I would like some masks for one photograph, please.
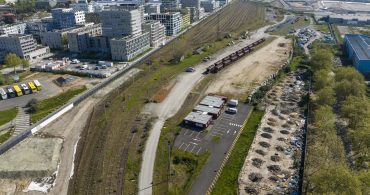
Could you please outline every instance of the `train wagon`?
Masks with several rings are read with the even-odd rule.
[[[16,97],[16,93],[12,87],[6,87],[6,92],[8,96],[8,98],[12,98]]]
[[[16,95],[19,97],[23,95],[21,88],[17,85],[14,85],[13,87]]]
[[[31,89],[25,84],[23,83],[19,85],[21,89],[23,94],[26,95],[30,94],[32,92]]]
[[[7,99],[7,95],[6,91],[2,88],[0,88],[0,96],[2,100],[3,100]]]
[[[35,85],[38,91],[41,91],[42,90],[42,86],[40,82],[38,80],[34,80],[33,82]]]
[[[37,92],[37,89],[33,82],[28,82],[28,85],[29,87],[32,91],[32,93]]]
[[[209,65],[211,66],[207,67],[206,71],[207,69],[207,72],[212,72],[215,67],[215,65]]]

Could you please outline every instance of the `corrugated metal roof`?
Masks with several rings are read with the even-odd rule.
[[[348,34],[346,35],[345,36],[345,40],[346,39],[353,49],[355,53],[360,60],[369,60],[370,58],[370,36],[358,34]]]
[[[212,119],[212,116],[205,114],[201,112],[191,112],[183,119],[185,120],[195,122],[195,123],[206,124]]]
[[[218,108],[222,107],[223,103],[224,105],[224,100],[223,102],[222,98],[213,96],[207,96],[199,103],[202,105],[204,105]]]
[[[203,105],[198,105],[193,109],[196,111],[200,111],[209,113],[213,114],[217,114],[221,111],[220,110],[219,108],[211,107]]]

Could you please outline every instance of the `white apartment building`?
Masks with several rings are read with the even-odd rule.
[[[18,34],[24,34],[26,29],[26,23],[20,23],[16,24],[8,24],[0,26],[0,35]]]
[[[75,11],[71,8],[55,8],[57,9],[52,9],[51,12],[52,14],[54,27],[58,29],[69,28],[74,27],[80,25],[84,25],[85,23],[85,13],[82,11]]]
[[[33,37],[32,35],[10,34],[12,35],[5,36],[1,36],[0,39],[0,50],[3,50],[9,53],[14,53],[20,57],[29,60],[31,63],[39,60],[45,57],[49,54],[50,54],[50,50],[49,47],[38,47],[36,41]]]
[[[165,26],[166,30],[166,34],[167,36],[171,36],[176,34],[181,31],[182,22],[182,18],[180,12],[169,12],[167,13],[151,14],[147,16],[147,20],[155,20],[159,21]]]
[[[157,47],[165,44],[166,40],[165,29],[164,25],[162,24],[158,21],[147,21],[143,26],[145,32],[149,32],[150,36],[150,46],[153,47]]]
[[[141,14],[139,10],[137,9],[132,10],[128,10],[115,6],[116,7],[112,7],[108,10],[105,10],[101,12],[102,33],[103,35],[111,38],[118,37],[122,37],[131,35],[133,36],[140,35],[142,31],[141,26]]]
[[[129,36],[121,38],[116,39],[111,39],[110,43],[112,60],[119,60],[128,61],[134,58],[145,51],[150,48],[150,36],[148,32],[143,33],[143,34],[135,36]]]

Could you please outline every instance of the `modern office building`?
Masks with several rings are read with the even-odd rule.
[[[190,11],[188,11],[188,12],[181,15],[182,21],[182,25],[181,27],[182,29],[185,28],[191,24],[190,13]]]
[[[344,40],[344,51],[350,60],[352,61],[353,65],[356,69],[367,77],[369,77],[370,75],[370,36],[366,35],[358,34],[346,34]]]
[[[89,47],[94,48],[95,48],[94,45],[98,45],[99,42],[101,43],[102,41],[92,41],[90,42],[91,37],[101,36],[102,35],[102,31],[101,24],[92,24],[82,28],[76,29],[72,31],[67,33],[68,38],[68,42],[69,50],[72,52],[84,52],[89,51]],[[96,49],[91,49],[94,50]]]
[[[219,1],[211,0],[204,0],[206,1],[201,1],[200,4],[201,7],[205,9],[203,10],[206,12],[211,12],[215,10],[215,9],[219,7]]]
[[[157,47],[161,45],[164,45],[166,40],[165,29],[164,25],[162,24],[158,21],[147,21],[143,26],[145,32],[149,32],[150,36],[150,46],[153,47]]]
[[[55,8],[57,9],[52,9],[51,11],[53,19],[54,27],[58,29],[69,28],[74,27],[80,25],[84,25],[85,23],[85,13],[82,11],[75,11],[71,8]]]
[[[160,13],[160,4],[156,3],[151,4],[149,3],[144,6],[145,12],[145,13],[150,14],[156,13]]]
[[[101,12],[102,32],[103,36],[106,36],[112,38],[116,37],[120,37],[132,35],[133,36],[140,35],[142,31],[141,26],[142,23],[141,14],[139,10],[138,9],[128,10],[127,9],[116,6],[112,7],[111,6],[109,10],[105,10]]]
[[[50,53],[50,51],[49,47],[38,47],[36,41],[33,37],[32,35],[12,34],[11,35],[5,36],[0,36],[0,50],[2,50],[8,53],[14,53],[20,57],[29,60],[30,62],[34,62],[45,57]]]
[[[100,17],[100,13],[96,12],[93,12],[89,13],[85,13],[85,19],[86,23],[92,23],[96,24],[101,23]]]
[[[70,4],[70,8],[71,8],[75,11],[82,11],[86,13],[89,13],[94,12],[93,4],[88,2],[87,0],[78,0],[77,3],[74,3]]]
[[[85,25],[86,26],[72,28],[57,30],[46,32],[41,33],[41,43],[46,46],[48,46],[52,49],[63,49],[67,47],[70,44],[69,39],[69,34],[87,34],[90,36],[97,36],[101,35],[101,24],[96,24],[90,23]]]
[[[200,18],[200,9],[198,9],[194,7],[189,7],[188,10],[189,8],[190,19],[190,23],[193,23],[199,20]]]
[[[140,35],[132,36],[128,36],[121,38],[117,38],[111,39],[110,43],[112,60],[119,60],[128,61],[134,58],[145,51],[150,48],[150,37],[149,32],[145,32]]]
[[[180,5],[180,1],[178,0],[162,0],[161,9],[162,12],[172,11],[173,10],[177,10],[181,8]]]
[[[37,19],[38,20],[28,21],[26,24],[26,34],[32,34],[35,39],[39,42],[41,42],[41,33],[51,31],[53,28],[53,20],[50,16],[49,18]]]
[[[161,22],[166,28],[166,34],[167,36],[171,36],[176,34],[181,31],[182,21],[181,15],[180,12],[169,12],[167,13],[151,14],[147,16],[147,20],[156,20]]]
[[[181,4],[182,8],[191,7],[193,7],[197,9],[200,9],[200,0],[181,0]]]
[[[0,26],[0,35],[18,34],[24,34],[26,29],[26,23],[20,23],[16,24],[8,24]]]

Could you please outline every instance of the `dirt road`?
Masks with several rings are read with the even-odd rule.
[[[146,144],[143,156],[143,160],[139,177],[139,183],[140,195],[145,195],[152,194],[152,186],[153,172],[156,152],[161,130],[165,121],[176,113],[181,107],[185,99],[195,85],[205,77],[203,74],[207,67],[226,56],[259,39],[266,36],[265,31],[268,27],[268,25],[254,32],[249,39],[241,41],[232,46],[224,48],[212,55],[210,61],[201,63],[195,66],[196,71],[192,73],[184,73],[178,76],[176,83],[164,101],[158,104],[147,104],[144,110],[151,113],[159,118],[154,123],[151,133]]]
[[[270,75],[275,72],[287,59],[291,48],[291,40],[283,37],[278,37],[269,44],[248,56],[238,61],[223,71],[219,73],[218,77],[211,83],[209,88],[207,89],[207,93],[214,93],[223,94],[232,97],[239,98],[243,98],[241,95],[245,94],[259,83],[265,80]]]

